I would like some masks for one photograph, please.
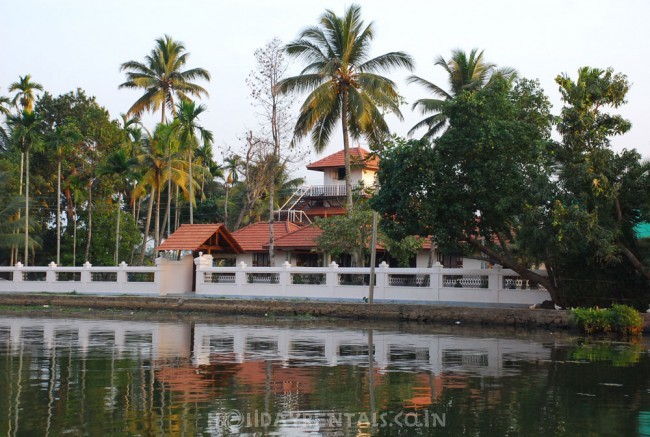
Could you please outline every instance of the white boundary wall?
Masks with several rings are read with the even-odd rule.
[[[236,267],[212,267],[212,255],[204,255],[194,260],[197,267],[196,294],[202,296],[303,299],[320,300],[348,300],[359,301],[368,297],[370,268],[341,268],[333,262],[329,267],[293,267],[287,262],[281,267],[249,267],[243,262]],[[431,268],[390,268],[383,262],[376,270],[376,283],[373,298],[378,301],[433,302],[447,302],[475,304],[533,305],[550,299],[549,293],[544,289],[521,280],[516,272],[498,267],[491,269],[446,269],[438,264]]]
[[[142,295],[157,296],[192,293],[193,269],[196,264],[196,277],[195,292],[196,296],[215,297],[355,301],[368,299],[370,268],[340,268],[335,262],[326,267],[294,267],[286,261],[282,267],[248,267],[243,261],[236,267],[212,267],[212,255],[203,255],[193,260],[189,255],[178,262],[157,258],[155,267],[131,267],[123,263],[116,267],[93,267],[89,262],[80,267],[59,267],[52,263],[46,267],[25,267],[19,263],[13,267],[0,267],[0,292],[33,292]],[[390,268],[383,262],[376,270],[374,300],[386,302],[444,303],[514,305],[533,305],[551,299],[545,289],[521,279],[514,271],[498,267],[491,269],[447,269],[438,264],[430,268]]]
[[[0,292],[39,292],[68,293],[72,292],[94,294],[98,293],[105,294],[150,295],[156,296],[161,294],[161,283],[160,266],[150,267],[132,267],[123,262],[117,267],[93,267],[88,261],[81,267],[59,267],[53,262],[46,267],[40,267],[34,266],[26,267],[19,263],[12,267],[0,267],[0,274],[2,278],[0,282]]]

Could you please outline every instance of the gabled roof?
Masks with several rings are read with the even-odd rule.
[[[269,222],[257,222],[231,233],[245,252],[261,252],[265,250],[263,246],[269,242]],[[276,240],[291,232],[300,229],[300,226],[291,222],[274,222],[274,236]]]
[[[315,239],[320,236],[323,230],[313,225],[309,226],[306,226],[287,234],[275,240],[275,248],[287,250],[294,249],[311,249],[316,247]],[[264,247],[268,249],[268,241]]]
[[[156,251],[179,250],[201,251],[205,252],[231,250],[235,253],[244,253],[243,249],[222,223],[216,224],[183,224],[166,240],[162,244],[155,248]]]
[[[370,156],[371,152],[360,147],[353,148],[350,148],[350,159],[351,165],[369,169],[377,170],[379,166],[379,158],[375,155]],[[311,164],[307,165],[307,169],[311,170],[322,171],[329,168],[344,168],[344,150],[341,150],[333,154],[325,157]]]

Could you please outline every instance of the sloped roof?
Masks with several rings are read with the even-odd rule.
[[[260,252],[265,250],[263,246],[269,242],[269,222],[257,222],[233,232],[233,236],[245,252]],[[300,229],[300,226],[291,222],[274,222],[274,236],[276,240],[291,232]]]
[[[305,226],[299,229],[289,233],[275,240],[275,247],[279,249],[311,249],[316,247],[315,239],[323,232],[323,230],[313,225]],[[264,247],[268,249],[268,240]]]
[[[216,224],[183,224],[166,240],[162,244],[155,248],[156,251],[179,250],[203,251],[207,253],[211,251],[227,250],[229,249],[236,253],[243,253],[243,249],[222,223]]]
[[[350,148],[350,161],[352,166],[360,166],[364,168],[377,170],[379,166],[379,158],[374,154],[370,159],[371,152],[360,147],[356,147],[354,148]],[[344,150],[341,150],[306,166],[310,170],[322,171],[329,168],[344,168]]]

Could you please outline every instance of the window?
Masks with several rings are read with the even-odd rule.
[[[441,263],[444,268],[463,268],[463,258],[459,256],[453,255],[448,255],[438,254],[438,262]]]
[[[339,168],[338,167],[336,176],[337,180],[345,180],[345,168]]]
[[[270,265],[270,261],[269,254],[267,253],[254,253],[253,255],[253,259],[252,263],[253,267],[269,267]]]

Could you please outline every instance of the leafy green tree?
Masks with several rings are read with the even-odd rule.
[[[364,137],[373,144],[382,139],[389,129],[384,118],[384,112],[391,112],[401,119],[398,94],[394,82],[378,73],[390,69],[401,67],[413,70],[413,59],[404,52],[391,52],[369,59],[370,45],[374,37],[374,30],[372,23],[365,26],[361,16],[361,8],[357,5],[351,5],[340,18],[330,10],[321,15],[318,26],[311,26],[302,31],[297,39],[286,46],[287,53],[291,56],[305,61],[307,65],[298,76],[287,78],[279,83],[282,92],[310,92],[302,106],[294,131],[295,140],[299,140],[310,133],[314,149],[320,153],[328,143],[336,123],[341,120],[345,159],[345,177],[347,193],[346,206],[350,215],[353,203],[350,173],[350,137],[357,139]]]
[[[127,81],[121,84],[118,88],[139,89],[144,90],[144,94],[136,101],[128,111],[128,115],[141,115],[145,110],[154,111],[161,110],[161,122],[166,123],[165,108],[174,111],[176,100],[188,100],[192,97],[208,96],[207,90],[193,82],[197,79],[210,80],[210,75],[208,71],[202,68],[194,68],[183,71],[190,55],[182,43],[174,40],[168,34],[162,38],[157,38],[155,48],[145,58],[145,62],[131,61],[126,62],[121,65],[121,71],[126,71]]]
[[[553,197],[554,187],[551,181],[552,170],[550,133],[552,120],[549,103],[536,82],[521,80],[514,87],[505,78],[495,78],[492,85],[473,92],[464,92],[444,104],[443,111],[451,126],[436,142],[435,148],[429,147],[425,141],[396,140],[382,151],[378,177],[382,190],[370,201],[385,219],[385,228],[392,239],[414,234],[431,235],[444,253],[481,253],[497,263],[516,271],[524,278],[544,285],[556,302],[559,296],[552,270],[547,277],[536,273],[529,268],[544,261],[543,254],[521,237],[528,228],[543,228],[547,223],[548,200]]]
[[[69,247],[75,254],[72,261],[76,263],[76,233],[77,223],[88,230],[85,253],[90,255],[92,242],[92,207],[97,202],[102,203],[105,197],[110,196],[115,192],[113,184],[96,174],[96,168],[116,149],[121,148],[125,141],[125,134],[117,122],[111,119],[108,111],[99,105],[94,97],[87,95],[81,88],[55,97],[46,92],[35,104],[35,113],[43,120],[46,142],[57,148],[56,141],[57,132],[67,135],[66,130],[77,130],[81,138],[69,144],[65,151],[60,151],[64,157],[61,162],[61,206],[66,212],[66,225],[62,230],[62,246]],[[41,216],[39,220],[43,223],[54,223],[56,218],[52,212],[57,208],[58,164],[52,157],[51,149],[45,149],[44,153],[34,153],[35,167],[39,169],[35,189],[42,193],[52,193],[40,198],[38,204],[41,208]],[[55,235],[49,226],[44,226],[43,232],[51,233],[52,243],[44,245],[43,250],[39,252],[44,263],[54,259]],[[62,263],[71,258],[61,254]],[[73,239],[72,243],[65,241],[69,238]]]
[[[106,202],[106,198],[99,202],[94,213],[94,234],[90,257],[95,265],[110,265],[114,264],[116,255],[123,254],[130,254],[141,242],[141,234],[136,223],[131,215],[127,214],[119,214],[119,236],[115,231],[117,225],[112,205]],[[83,242],[86,235],[86,229],[82,229],[80,237]]]
[[[81,134],[73,121],[66,124],[57,126],[55,130],[47,135],[45,141],[48,147],[49,151],[53,152],[57,162],[57,186],[56,195],[57,199],[56,220],[56,264],[60,265],[61,260],[60,256],[61,240],[61,202],[62,192],[61,188],[62,172],[62,161],[71,151],[74,145],[83,139]]]
[[[314,224],[324,231],[316,238],[316,243],[319,250],[337,257],[341,255],[347,254],[352,256],[353,266],[363,266],[365,258],[370,254],[372,234],[372,217],[373,213],[367,202],[362,201],[355,204],[346,216],[334,216],[326,218],[316,218]]]
[[[607,112],[624,104],[629,85],[626,77],[613,71],[587,67],[582,67],[575,81],[565,74],[556,78],[564,104],[557,127],[563,140],[555,153],[559,168],[559,194],[554,204],[554,242],[561,250],[561,263],[589,273],[589,277],[600,277],[605,272],[619,283],[636,275],[620,273],[626,270],[626,265],[632,266],[641,281],[646,283],[650,276],[650,267],[643,259],[642,249],[633,228],[650,217],[650,163],[641,161],[640,155],[634,150],[627,150],[617,153],[611,150],[611,138],[629,131],[631,124],[621,116]],[[576,259],[584,260],[584,265],[575,267]],[[633,289],[635,284],[627,284],[625,288]],[[564,277],[571,275],[564,267]]]
[[[408,78],[408,83],[420,85],[435,97],[418,99],[412,106],[413,110],[418,109],[426,117],[411,128],[408,134],[412,135],[421,128],[427,129],[423,137],[429,139],[443,130],[447,123],[447,118],[442,111],[444,102],[451,99],[465,91],[475,91],[490,85],[493,77],[515,78],[516,70],[509,68],[497,68],[496,64],[485,61],[483,57],[483,52],[475,48],[468,54],[461,50],[453,50],[451,58],[447,61],[440,55],[434,65],[442,67],[448,75],[449,85],[449,91],[418,76],[413,75]]]

